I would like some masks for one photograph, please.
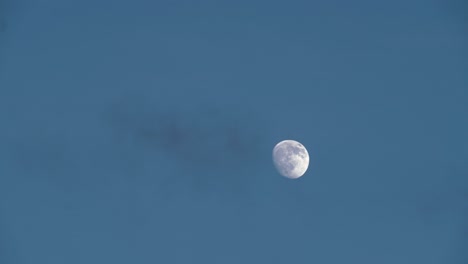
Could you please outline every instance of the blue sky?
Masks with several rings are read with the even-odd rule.
[[[7,23],[0,35],[0,244],[0,263],[290,263],[445,263],[466,263],[468,242],[468,166],[468,136],[467,10],[462,1],[224,1],[145,1],[69,0],[9,1],[0,2],[0,19]],[[271,150],[282,139],[297,139],[307,147],[312,159],[308,173],[293,182],[278,175],[271,162]]]

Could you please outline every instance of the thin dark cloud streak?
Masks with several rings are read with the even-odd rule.
[[[236,195],[248,193],[250,181],[257,174],[263,160],[263,155],[267,148],[262,134],[266,133],[260,117],[250,112],[243,113],[242,109],[235,109],[224,106],[219,107],[208,104],[197,106],[183,106],[147,107],[159,104],[159,102],[124,100],[112,106],[106,119],[113,131],[117,147],[126,141],[131,143],[132,151],[136,156],[145,155],[153,156],[155,163],[161,162],[161,158],[173,161],[178,169],[177,172],[162,172],[155,175],[162,183],[163,189],[174,190],[181,186],[189,185],[191,190],[199,194],[214,193],[219,193]]]

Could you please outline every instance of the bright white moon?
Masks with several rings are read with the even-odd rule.
[[[273,158],[274,164],[279,173],[283,176],[292,179],[296,179],[300,177],[307,171],[309,164],[309,156],[307,151],[305,147],[300,143],[296,141],[292,140],[285,140],[280,142],[274,147],[273,152]]]

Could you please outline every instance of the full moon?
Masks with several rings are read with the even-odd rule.
[[[281,175],[288,178],[292,179],[296,179],[304,175],[308,168],[309,164],[309,155],[305,147],[300,143],[296,141],[292,140],[285,140],[280,142],[274,147],[273,152],[273,161],[276,168]]]

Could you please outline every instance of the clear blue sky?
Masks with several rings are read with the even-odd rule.
[[[468,8],[462,1],[363,1],[243,1],[4,0],[0,2],[0,21],[5,25],[0,33],[0,264],[150,263],[213,264],[263,263],[464,264],[468,261],[468,39]],[[272,147],[282,139],[296,139],[307,147],[311,156],[310,170],[299,180],[288,180],[278,175],[271,162]]]

